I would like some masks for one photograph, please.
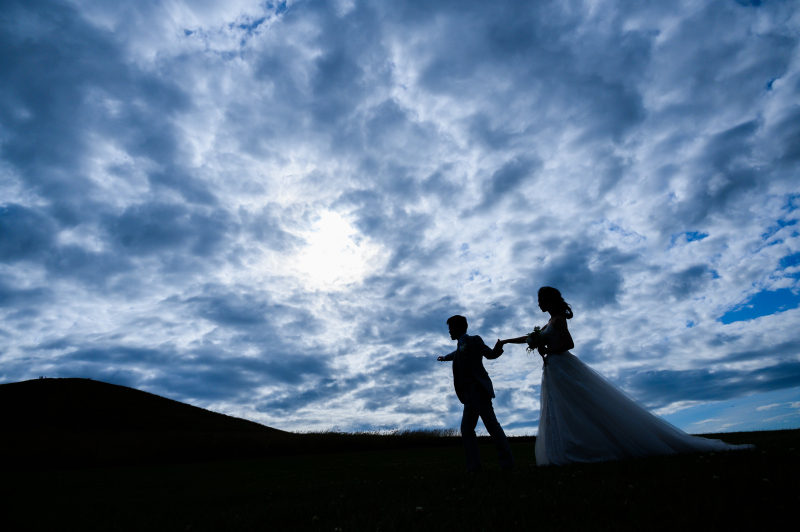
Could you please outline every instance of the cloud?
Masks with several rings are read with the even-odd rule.
[[[724,400],[743,396],[748,393],[761,392],[800,387],[800,362],[795,360],[777,362],[777,364],[754,370],[721,370],[713,371],[705,369],[682,371],[667,370],[638,372],[624,379],[626,386],[638,398],[654,408],[662,407],[672,402],[674,396],[677,392],[686,400],[707,401],[705,402]]]
[[[543,322],[535,294],[543,284],[559,288],[576,312],[570,324],[578,356],[646,403],[664,411],[800,386],[797,376],[798,210],[800,164],[796,6],[784,3],[712,1],[689,8],[679,3],[608,2],[598,9],[555,2],[261,2],[240,0],[223,3],[10,0],[0,6],[0,331],[0,378],[4,383],[42,375],[91,377],[132,386],[290,430],[456,426],[460,414],[449,367],[434,360],[452,349],[444,320],[461,313],[485,341],[522,335]],[[487,366],[497,387],[496,413],[511,431],[528,432],[537,426],[539,367],[514,347]]]
[[[54,224],[50,219],[33,209],[29,209],[21,205],[9,204],[0,208],[0,251],[0,256],[4,262],[13,262],[25,259],[34,259],[48,250],[52,244]]]
[[[199,255],[211,255],[215,250],[215,246],[226,236],[228,227],[227,213],[223,212],[205,216],[193,213],[183,204],[170,204],[148,203],[143,205],[136,205],[129,207],[118,216],[106,223],[106,229],[110,234],[110,239],[127,254],[144,255],[162,253],[168,250],[179,252],[186,248],[191,253]]]
[[[483,200],[478,206],[478,210],[485,210],[491,207],[505,197],[511,195],[541,167],[541,161],[536,160],[523,157],[517,157],[512,160],[505,163],[491,175],[487,182]]]

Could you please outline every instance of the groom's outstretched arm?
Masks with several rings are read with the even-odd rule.
[[[456,351],[454,351],[444,356],[440,356],[436,359],[439,361],[450,361],[454,358]]]

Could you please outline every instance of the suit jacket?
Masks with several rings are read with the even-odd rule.
[[[443,357],[445,361],[453,360],[454,385],[457,396],[462,404],[467,403],[469,388],[476,382],[483,386],[491,398],[495,397],[492,383],[483,365],[482,358],[495,359],[502,355],[502,350],[495,351],[486,346],[480,336],[474,336],[464,335],[459,341],[459,346],[455,351]]]

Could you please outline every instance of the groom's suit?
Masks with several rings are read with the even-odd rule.
[[[480,336],[470,336],[465,334],[459,338],[457,350],[443,357],[444,361],[453,361],[453,370],[455,391],[464,408],[461,425],[461,432],[466,455],[467,471],[481,470],[475,427],[480,416],[496,447],[501,468],[510,469],[514,467],[514,460],[506,437],[494,413],[492,400],[495,396],[491,380],[483,365],[482,358],[495,359],[502,355],[502,350],[494,351],[484,344]]]

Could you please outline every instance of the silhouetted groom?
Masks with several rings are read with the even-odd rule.
[[[468,326],[466,318],[458,314],[447,319],[451,340],[458,340],[457,349],[448,355],[437,357],[438,361],[453,361],[453,370],[455,391],[459,399],[464,406],[461,425],[461,433],[466,455],[467,472],[479,471],[481,466],[475,429],[479,416],[483,421],[484,425],[489,433],[497,450],[501,469],[506,470],[514,469],[514,459],[504,432],[496,418],[492,404],[494,393],[492,383],[482,363],[482,358],[497,359],[503,352],[502,348],[491,349],[485,345],[480,336],[470,336],[466,334]]]

